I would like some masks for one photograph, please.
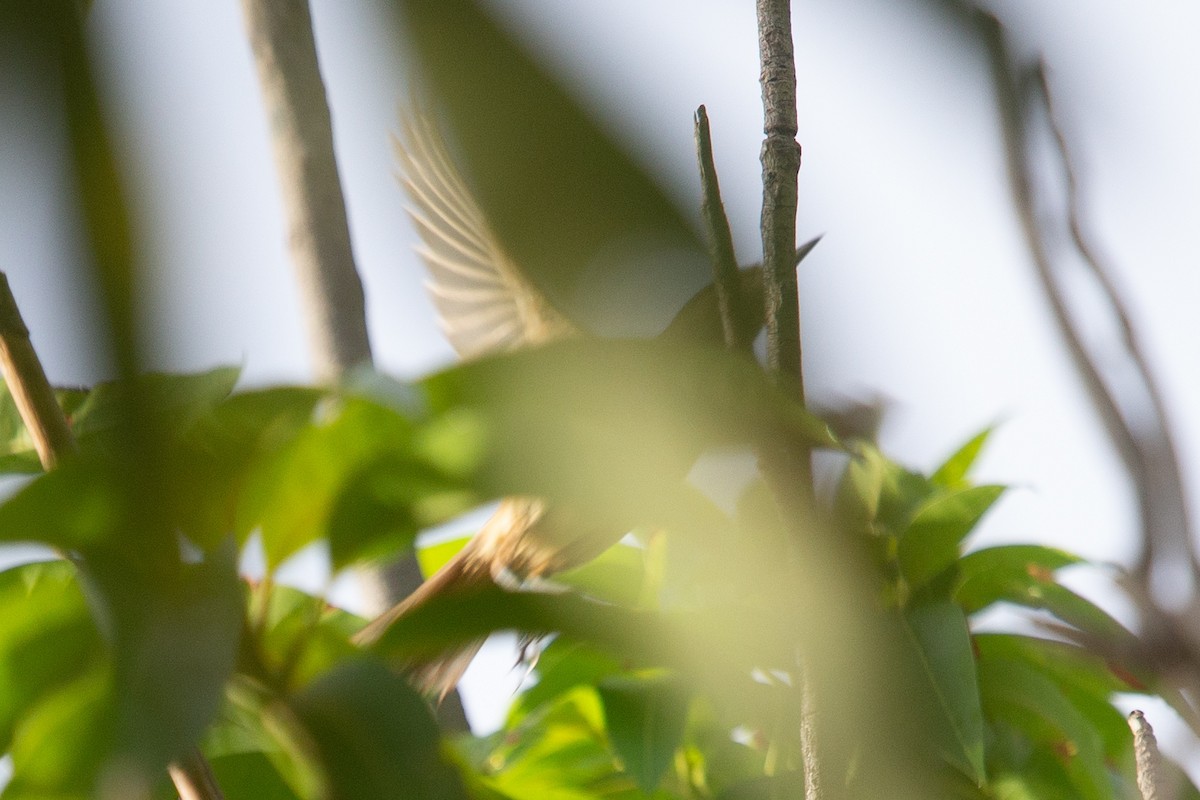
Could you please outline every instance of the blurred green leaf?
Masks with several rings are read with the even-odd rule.
[[[1105,757],[1110,765],[1118,766],[1125,774],[1132,775],[1133,757],[1132,735],[1124,715],[1110,704],[1114,694],[1134,690],[1122,677],[1113,672],[1098,655],[1076,645],[1034,637],[1011,634],[980,634],[975,637],[980,659],[1000,658],[1021,660],[1055,682],[1064,695],[1089,722],[1102,739]]]
[[[247,472],[237,516],[237,530],[244,536],[257,527],[261,532],[269,570],[326,533],[339,497],[358,470],[387,454],[401,457],[411,451],[413,423],[398,414],[364,399],[345,398],[328,405],[316,423],[299,428],[285,445],[264,455]],[[351,512],[343,508],[338,540],[330,544],[342,560],[371,545],[374,539],[346,522]],[[394,530],[391,526],[377,526],[371,533],[384,536]],[[409,525],[400,531],[410,539],[415,532]]]
[[[636,603],[641,591],[645,570],[645,549],[632,545],[619,543],[587,563],[555,577],[554,581],[571,587],[592,597],[625,605]]]
[[[516,697],[510,709],[507,724],[511,727],[517,724],[537,710],[546,706],[577,686],[596,686],[602,678],[621,671],[621,663],[614,656],[599,650],[585,642],[556,639],[543,649],[536,662],[537,682]]]
[[[401,678],[374,661],[348,661],[321,677],[291,701],[292,708],[314,745],[328,777],[333,800],[362,800],[406,798],[433,800],[467,797],[461,778],[444,756],[436,725],[424,700]]]
[[[1014,770],[1029,775],[1052,774],[1055,766],[1062,768],[1070,778],[1071,796],[1089,800],[1108,800],[1111,796],[1101,737],[1097,731],[1049,678],[1021,661],[1002,657],[980,659],[979,665],[980,687],[985,713],[989,719],[1002,721],[1026,737],[1031,747],[1029,760],[1023,764],[1013,764]],[[1002,775],[1006,770],[997,768],[996,775]],[[1040,759],[1049,759],[1044,765]]]
[[[650,334],[662,328],[682,302],[711,279],[706,250],[697,233],[654,182],[645,175],[562,87],[550,76],[473,0],[397,0],[418,62],[417,70],[444,120],[452,150],[501,242],[523,272],[569,316],[586,323],[612,323],[614,317],[625,319],[622,335]],[[622,304],[601,302],[602,290],[619,291]]]
[[[930,479],[933,483],[950,490],[966,488],[967,484],[967,476],[994,429],[989,427],[976,435],[946,460],[933,474]]]
[[[1054,583],[1054,572],[1063,567],[1081,563],[1081,559],[1062,550],[1036,545],[1005,545],[973,551],[964,556],[958,563],[959,584],[954,597],[968,614],[973,614],[999,601],[1022,602],[1018,598],[1026,597],[1035,603],[1042,597],[1045,587]]]
[[[46,695],[81,677],[91,664],[102,661],[106,656],[104,647],[77,582],[73,565],[66,562],[46,562],[15,567],[0,574],[0,751],[7,750],[16,728],[30,708]]]
[[[932,704],[936,709],[942,722],[937,732],[943,752],[948,761],[981,786],[986,782],[984,755],[984,729],[974,654],[965,616],[957,606],[949,602],[916,606],[905,610],[902,617],[905,630],[916,650],[918,659],[932,694]]]
[[[36,477],[0,506],[0,542],[38,542],[62,549],[72,550],[96,546],[115,537],[128,513],[123,488],[110,463],[101,459],[83,456],[70,459],[50,473]]]
[[[574,500],[599,518],[609,516],[629,529],[633,523],[659,521],[629,519],[631,507],[655,509],[663,506],[664,482],[679,482],[704,449],[784,439],[803,441],[819,446],[837,446],[826,426],[780,392],[753,362],[717,350],[669,345],[660,342],[572,340],[491,358],[480,359],[437,374],[421,382],[430,409],[435,415],[450,410],[474,412],[489,437],[477,488],[484,494],[532,494]]]
[[[162,373],[144,373],[128,381],[103,382],[91,390],[72,416],[72,427],[82,446],[90,438],[119,432],[124,419],[136,395],[139,409],[153,413],[155,420],[142,420],[143,424],[154,423],[175,434],[182,434],[211,412],[232,393],[240,373],[240,367],[219,367],[205,372],[172,374]]]
[[[278,773],[269,757],[262,753],[254,752],[242,752],[213,757],[209,761],[216,780],[226,797],[236,800],[243,798],[258,800],[303,800]]]
[[[236,572],[236,552],[229,541],[226,547],[210,554],[204,561],[180,564],[166,574],[140,574],[126,551],[88,553],[88,573],[111,625],[114,659],[114,691],[118,717],[113,743],[118,753],[155,772],[196,742],[218,711],[227,679],[233,674],[244,612],[242,586]]]
[[[979,486],[956,491],[934,497],[919,508],[900,537],[898,554],[901,571],[913,589],[922,586],[952,565],[957,559],[961,543],[1005,490],[1000,486]]]
[[[256,676],[283,692],[299,689],[360,651],[349,640],[363,623],[361,618],[331,606],[321,598],[312,596],[295,589],[263,581],[251,590],[247,614],[250,621],[248,632],[252,639],[241,644],[244,652],[247,647],[255,648],[255,662],[266,674]]]
[[[689,703],[689,694],[676,676],[668,673],[656,672],[644,675],[611,675],[601,679],[597,687],[604,707],[609,739],[625,770],[644,792],[653,792],[658,786],[671,763],[682,739]]]
[[[13,778],[3,797],[31,798],[91,797],[100,771],[111,752],[118,714],[113,702],[111,665],[104,660],[85,665],[70,682],[45,695],[23,716],[12,740]],[[136,765],[127,765],[136,771]]]

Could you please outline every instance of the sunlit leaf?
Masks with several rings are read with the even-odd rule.
[[[935,577],[956,561],[963,539],[969,534],[1004,491],[1002,486],[979,486],[952,492],[932,499],[920,507],[901,536],[898,553],[901,572],[913,588],[919,587]]]
[[[27,711],[45,695],[80,677],[90,665],[105,659],[104,647],[76,579],[75,568],[67,562],[50,562],[15,567],[0,574],[0,752],[7,749],[15,729]]]
[[[947,489],[958,489],[965,488],[967,484],[967,475],[987,442],[994,429],[988,427],[973,437],[938,467],[931,477],[932,482]]]

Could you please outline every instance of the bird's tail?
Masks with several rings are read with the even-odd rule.
[[[470,552],[471,548],[469,544],[405,599],[372,620],[353,637],[353,643],[366,647],[379,640],[390,626],[436,598],[494,583],[486,567],[481,570],[478,558]],[[482,639],[461,646],[408,666],[409,675],[419,690],[440,700],[454,689],[468,666],[484,643]]]

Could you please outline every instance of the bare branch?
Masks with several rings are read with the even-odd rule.
[[[774,372],[796,382],[800,400],[804,399],[799,318],[798,290],[795,267],[796,224],[800,147],[797,141],[796,79],[789,0],[757,0],[757,6],[765,139],[762,147],[763,183],[762,231],[768,367]]]
[[[305,308],[315,369],[320,380],[335,380],[351,368],[371,360],[362,285],[355,267],[343,197],[333,147],[331,121],[319,68],[307,0],[243,0],[244,15],[272,130],[274,150],[288,222],[288,238]]]
[[[5,274],[0,272],[0,369],[22,419],[30,433],[40,460],[46,470],[53,468],[64,455],[76,451],[75,439],[34,349]]]
[[[1200,569],[1191,545],[1193,539],[1179,457],[1171,432],[1170,417],[1160,385],[1115,282],[1114,273],[1087,229],[1081,206],[1078,173],[1060,121],[1044,69],[1039,65],[1036,74],[1065,176],[1068,225],[1075,248],[1095,278],[1121,331],[1123,345],[1148,401],[1150,413],[1135,435],[1145,489],[1139,489],[1139,496],[1145,498],[1142,508],[1144,533],[1133,573],[1148,587],[1151,568],[1158,554],[1177,563],[1191,563],[1196,588],[1200,588]]]

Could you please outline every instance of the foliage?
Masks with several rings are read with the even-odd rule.
[[[865,583],[874,611],[902,641],[891,670],[914,665],[914,698],[927,712],[926,729],[946,766],[932,772],[965,796],[1037,796],[1052,789],[1088,798],[1118,797],[1131,780],[1131,735],[1111,696],[1154,687],[1155,677],[1106,663],[1078,645],[1023,633],[971,633],[971,619],[998,603],[1023,604],[1106,640],[1125,634],[1118,623],[1056,581],[1056,572],[1080,562],[1068,553],[1032,545],[993,547],[964,554],[963,542],[1002,490],[970,483],[966,474],[983,438],[968,444],[929,477],[904,469],[864,442],[840,445],[745,362],[722,353],[637,342],[578,342],[455,368],[411,385],[376,376],[335,392],[280,388],[230,394],[234,372],[149,377],[137,383],[167,453],[152,487],[168,508],[149,513],[131,499],[145,495],[147,474],[130,469],[112,434],[131,392],[106,384],[89,392],[76,419],[82,453],[58,470],[33,479],[0,508],[0,538],[50,543],[89,568],[62,561],[28,564],[0,573],[0,730],[17,770],[6,797],[82,796],[132,763],[152,775],[203,731],[204,749],[230,797],[384,797],[403,784],[413,797],[768,797],[800,786],[794,726],[799,700],[785,632],[798,620],[783,610],[788,575],[749,536],[775,547],[782,532],[763,529],[765,487],[752,482],[731,517],[679,482],[679,464],[661,453],[684,432],[691,453],[789,438],[849,449],[829,528],[866,545],[876,566]],[[399,625],[368,653],[349,644],[361,621],[269,578],[290,553],[324,540],[346,565],[386,549],[411,546],[415,532],[488,498],[533,491],[671,531],[667,539],[643,526],[640,546],[622,545],[563,580],[569,595],[507,594],[453,598]],[[443,741],[424,702],[388,666],[508,627],[553,636],[536,662],[536,684],[516,699],[504,729],[490,737]],[[268,553],[268,578],[250,584],[236,579],[231,554],[254,534]],[[831,633],[809,620],[800,639],[820,642]],[[546,414],[515,415],[536,396]],[[10,413],[11,451],[19,454],[21,435]],[[579,476],[617,474],[609,487]],[[188,558],[161,558],[183,544]]]
[[[49,544],[61,558],[0,572],[0,745],[15,767],[5,799],[169,795],[164,768],[198,742],[229,798],[562,798],[766,798],[803,796],[806,703],[815,700],[815,746],[824,783],[840,797],[1122,798],[1132,793],[1132,742],[1113,695],[1157,690],[1160,676],[1101,658],[1077,640],[1119,644],[1133,634],[1057,579],[1080,558],[1035,544],[968,550],[967,539],[1004,490],[968,479],[989,432],[976,436],[928,476],[898,465],[868,442],[840,440],[748,359],[684,342],[579,340],[474,362],[408,384],[368,371],[336,388],[281,387],[235,392],[236,370],[133,377],[61,395],[81,451],[41,475],[11,397],[0,396],[0,471],[33,476],[0,506],[0,541]],[[502,221],[501,234],[559,298],[614,233],[698,254],[697,238],[663,195],[509,39],[468,1],[399,3],[489,215]],[[363,620],[274,581],[276,570],[305,547],[326,547],[337,570],[412,548],[417,533],[500,496],[536,494],[637,535],[562,579],[562,593],[480,591],[444,598],[403,619],[368,649],[351,643]],[[542,637],[533,686],[515,699],[503,729],[488,737],[444,737],[427,704],[402,678],[407,665],[501,629]],[[766,479],[747,480],[736,508],[721,508],[684,477],[706,452],[750,454],[782,446],[825,448],[845,461],[834,496],[784,521]],[[979,616],[1000,604],[1037,610],[1061,635],[980,631]],[[87,158],[108,163],[101,136],[74,153],[84,194],[98,192]],[[237,575],[238,554],[254,538],[266,554],[266,575],[254,582]],[[470,36],[495,85],[481,81],[460,54]],[[664,283],[695,290],[695,264],[683,260]],[[93,100],[83,80],[67,102]],[[543,206],[515,215],[513,198]],[[444,564],[454,546],[424,555]],[[530,156],[533,140],[555,157]]]

